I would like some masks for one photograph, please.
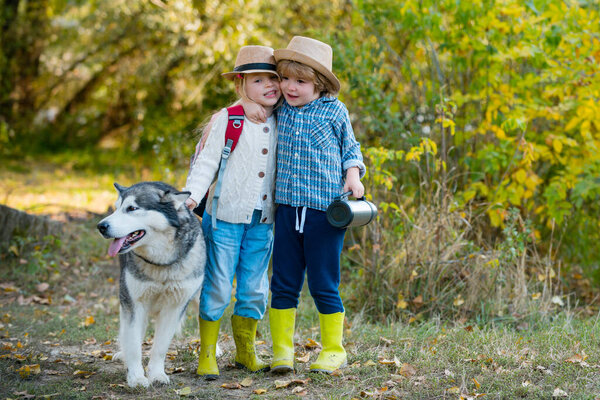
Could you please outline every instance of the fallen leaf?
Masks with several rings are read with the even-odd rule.
[[[260,388],[262,389],[255,389],[253,392],[258,395],[261,395],[268,392],[266,391],[268,390]]]
[[[291,381],[289,380],[275,380],[275,388],[277,389],[284,388],[288,387],[291,383]]]
[[[93,324],[95,324],[95,320],[93,316],[87,316],[85,319],[83,326],[88,327],[92,325]]]
[[[291,380],[293,381],[290,382],[294,384],[304,385],[308,384],[311,380],[311,378],[301,379],[297,379],[299,378]]]
[[[423,299],[422,295],[420,295],[416,297],[412,300],[412,302],[415,306],[420,307],[423,303]]]
[[[187,386],[183,388],[178,390],[175,390],[175,393],[180,396],[187,396],[191,394],[192,392],[191,388],[188,386]]]
[[[49,284],[44,282],[37,285],[36,288],[39,291],[37,292],[42,292],[46,291],[49,287]]]
[[[95,372],[89,371],[79,370],[77,370],[71,375],[76,376],[82,377],[86,379],[95,374]]]
[[[240,384],[240,385],[244,387],[248,387],[252,385],[253,381],[252,378],[248,377],[247,377],[241,381]]]
[[[368,367],[372,366],[376,366],[377,364],[371,360],[369,360],[362,365]]]
[[[319,343],[310,338],[308,338],[306,342],[303,346],[308,349],[311,349],[321,347]]]
[[[380,336],[379,340],[383,342],[387,345],[392,345],[393,343],[393,341],[384,337],[382,337]]]
[[[417,372],[415,367],[407,363],[403,363],[401,367],[399,373],[404,376],[406,377],[410,377],[416,374],[416,372]]]
[[[34,375],[40,374],[41,373],[41,369],[39,364],[33,364],[31,365],[26,365],[16,370],[22,378],[26,378],[33,374]]]
[[[235,382],[230,382],[232,383],[225,383],[221,385],[222,388],[231,389],[241,389],[241,385],[239,383]]]
[[[481,385],[475,378],[472,378],[472,380],[474,383],[477,389],[479,389]]]
[[[309,362],[310,358],[310,353],[305,353],[304,355],[300,357],[296,357],[296,361],[300,363],[305,363]]]
[[[553,296],[551,300],[552,303],[560,306],[564,306],[564,303],[560,296]]]
[[[292,389],[292,394],[294,394],[298,396],[306,396],[307,394],[307,389],[301,386],[298,386]]]
[[[452,387],[446,390],[448,393],[455,394],[460,394],[460,390],[459,387],[455,386]]]
[[[36,397],[35,395],[32,395],[27,392],[28,391],[24,391],[22,392],[14,392],[13,395],[17,396],[21,399],[32,399]]]
[[[587,359],[587,355],[576,354],[565,360],[565,362],[574,363],[581,363]]]
[[[553,392],[552,398],[553,397],[568,397],[568,395],[566,392],[559,388],[555,388]]]

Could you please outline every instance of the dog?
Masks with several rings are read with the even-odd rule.
[[[190,193],[178,191],[173,187],[163,182],[141,182],[128,187],[114,183],[119,195],[113,213],[99,222],[97,228],[104,238],[113,239],[108,251],[109,256],[119,255],[121,272],[119,289],[120,311],[119,341],[120,351],[114,358],[123,360],[127,369],[127,384],[131,387],[140,386],[147,387],[152,383],[167,384],[171,381],[164,371],[165,357],[174,334],[180,330],[188,305],[192,303],[198,304],[203,281],[206,258],[206,248],[200,221],[184,204]],[[148,375],[146,378],[142,364],[142,346],[148,322],[151,317],[155,317],[155,334],[147,369]]]

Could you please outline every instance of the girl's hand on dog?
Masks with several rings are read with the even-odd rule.
[[[193,210],[197,207],[197,203],[193,200],[190,198],[189,198],[185,201],[185,205],[188,209]]]

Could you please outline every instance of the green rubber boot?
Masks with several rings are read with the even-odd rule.
[[[234,314],[231,319],[233,336],[236,347],[236,353],[235,362],[237,367],[243,367],[252,372],[267,371],[269,370],[269,365],[258,358],[256,354],[255,347],[256,327],[257,329],[258,320],[250,318],[242,317]]]
[[[271,308],[269,312],[270,327],[273,344],[273,359],[271,365],[271,371],[275,373],[286,373],[294,371],[294,346],[293,339],[295,324],[296,308],[284,309],[275,309]]]
[[[344,367],[346,365],[347,357],[346,352],[342,344],[343,332],[343,325],[345,313],[323,314],[319,314],[322,349],[316,361],[310,367],[310,372],[320,372],[331,373],[337,369]]]
[[[207,380],[216,380],[219,376],[219,371],[216,359],[216,347],[220,326],[220,320],[214,321],[207,321],[199,318],[200,337],[201,343],[197,373],[198,375],[202,376]]]

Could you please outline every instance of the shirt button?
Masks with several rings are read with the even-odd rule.
[[[264,127],[263,130],[263,132],[268,133],[270,131],[269,127]]]
[[[262,150],[262,154],[267,154],[268,153],[268,149],[267,148],[263,148]]]
[[[294,157],[297,158],[298,158],[299,154],[298,156],[298,153],[294,153]]]
[[[267,194],[263,195],[262,199],[265,200],[267,200],[267,195],[265,195]]]
[[[295,134],[298,135],[299,135],[299,131],[296,131]]]
[[[265,173],[261,171],[261,172],[258,173],[258,175],[261,179],[262,178],[265,176]]]
[[[263,218],[262,221],[264,224],[266,222],[267,218]]]
[[[295,174],[293,174],[293,178],[296,178],[298,176]]]

